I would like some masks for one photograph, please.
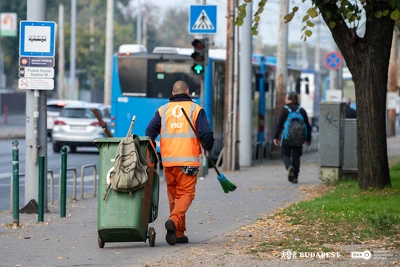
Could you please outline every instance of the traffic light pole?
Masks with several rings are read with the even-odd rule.
[[[200,164],[198,176],[201,177],[205,177],[207,173],[206,156],[205,158],[203,154],[201,155],[200,156]],[[205,71],[205,69],[208,63],[208,37],[207,39],[205,35],[202,35],[205,47],[204,50],[204,65],[203,63],[204,68],[203,71]],[[200,104],[203,108],[205,103],[204,98],[204,83],[205,83],[204,79],[205,75],[204,74],[200,82]],[[206,5],[206,0],[203,0],[203,5]]]

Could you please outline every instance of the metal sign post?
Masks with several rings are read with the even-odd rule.
[[[46,0],[27,0],[27,21],[20,21],[19,49],[20,61],[20,67],[40,68],[36,71],[29,69],[30,77],[25,77],[27,72],[26,69],[19,69],[19,80],[18,87],[26,91],[26,156],[31,155],[31,160],[26,159],[25,166],[26,177],[25,182],[25,203],[29,203],[32,200],[38,200],[38,159],[41,155],[45,157],[45,171],[47,168],[47,125],[46,102],[47,95],[46,90],[50,90],[54,89],[54,75],[49,75],[53,72],[55,51],[56,33],[56,22],[46,21]],[[48,75],[43,75],[36,76],[32,73],[48,73]],[[47,198],[45,194],[45,208],[47,210]],[[47,179],[45,179],[44,188],[47,188]],[[45,68],[50,68],[51,70]]]

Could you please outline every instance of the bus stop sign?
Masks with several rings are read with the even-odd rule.
[[[52,57],[56,56],[55,55],[56,29],[56,23],[48,21],[20,21],[20,35],[19,48],[20,56]]]
[[[330,70],[336,70],[340,68],[343,64],[343,59],[340,53],[336,52],[331,52],[327,54],[324,59],[324,65]]]

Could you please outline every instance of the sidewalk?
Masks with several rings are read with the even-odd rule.
[[[164,223],[168,216],[168,204],[165,183],[161,181],[158,219],[149,225],[156,230],[156,246],[152,249],[148,243],[141,242],[117,243],[106,243],[103,249],[99,248],[97,242],[97,198],[90,198],[67,203],[67,218],[59,218],[59,206],[49,206],[50,212],[45,214],[43,223],[37,223],[37,214],[20,214],[20,228],[12,227],[13,215],[5,211],[0,213],[0,245],[2,257],[0,266],[138,266],[211,266],[365,266],[388,266],[387,262],[367,262],[341,258],[337,260],[311,260],[283,261],[276,255],[270,255],[270,260],[262,261],[244,252],[244,248],[252,245],[252,237],[261,233],[258,228],[269,229],[268,225],[254,225],[256,219],[272,213],[276,210],[306,198],[305,192],[307,188],[319,186],[318,171],[318,152],[303,154],[299,185],[288,183],[286,176],[287,174],[280,159],[267,161],[248,168],[243,168],[238,172],[224,172],[228,179],[238,186],[237,190],[228,194],[224,194],[213,169],[204,179],[199,179],[195,199],[187,215],[187,234],[190,240],[189,244],[166,245]],[[400,160],[400,136],[388,138],[388,154],[392,163]],[[105,178],[99,177],[100,183]]]
[[[187,233],[191,243],[184,245],[169,246],[165,241],[165,232],[164,223],[168,216],[168,204],[166,193],[165,183],[161,183],[160,187],[159,212],[157,220],[148,226],[154,227],[156,231],[156,246],[152,249],[148,243],[137,242],[133,243],[107,243],[103,249],[99,248],[97,242],[97,198],[91,198],[75,202],[68,202],[67,209],[67,218],[59,218],[59,207],[49,207],[51,212],[44,215],[45,223],[37,223],[37,214],[20,214],[21,227],[16,229],[12,228],[13,215],[7,212],[0,213],[0,243],[2,258],[0,266],[71,266],[75,265],[86,266],[142,266],[146,263],[154,262],[168,256],[201,246],[216,238],[253,222],[262,215],[301,199],[300,187],[318,184],[316,163],[305,163],[300,176],[300,181],[298,185],[290,184],[286,178],[286,172],[280,161],[273,160],[267,164],[243,169],[239,172],[224,172],[228,179],[238,186],[237,190],[228,194],[224,194],[213,170],[203,179],[199,179],[197,189],[196,197],[187,215]],[[315,153],[306,156],[312,157]]]

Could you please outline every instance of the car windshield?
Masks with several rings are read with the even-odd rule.
[[[63,109],[60,115],[61,117],[72,118],[95,118],[94,114],[91,109],[87,108],[66,108],[64,109]]]

